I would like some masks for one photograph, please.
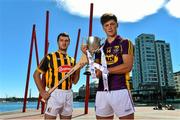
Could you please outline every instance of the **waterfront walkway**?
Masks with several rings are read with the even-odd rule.
[[[135,107],[136,110],[135,115],[135,119],[138,120],[172,120],[180,120],[180,109],[172,110],[153,110],[153,107]],[[0,113],[0,120],[10,119],[23,120],[30,120],[35,119],[42,120],[44,117],[44,115],[40,114],[40,110],[27,110],[26,114],[19,111],[14,112],[10,112]],[[89,108],[88,113],[89,114],[84,114],[84,108],[75,108],[73,112],[73,120],[95,120],[95,113],[94,108]],[[118,120],[118,118],[116,117],[113,118],[116,120]]]

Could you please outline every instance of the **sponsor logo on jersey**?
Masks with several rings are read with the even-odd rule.
[[[66,73],[70,71],[72,67],[68,65],[63,65],[65,66],[60,66],[58,69],[58,71],[62,73]]]
[[[111,65],[117,62],[118,61],[118,57],[112,54],[110,55],[106,55],[107,64],[110,65]]]

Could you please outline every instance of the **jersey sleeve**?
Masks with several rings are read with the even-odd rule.
[[[43,58],[40,64],[37,69],[40,73],[44,74],[48,69],[49,62],[50,60],[49,56],[47,56]]]
[[[122,54],[126,54],[133,55],[134,53],[134,47],[131,41],[129,40],[124,40],[122,43]]]

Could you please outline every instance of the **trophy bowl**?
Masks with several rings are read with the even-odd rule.
[[[91,54],[94,54],[98,49],[99,51],[100,45],[100,43],[101,39],[95,36],[90,36],[89,38],[88,36],[87,43],[88,49]]]

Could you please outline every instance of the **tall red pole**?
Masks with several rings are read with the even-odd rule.
[[[35,38],[34,36],[35,44],[36,57],[37,66],[39,66],[39,62],[38,49],[37,41],[36,36],[36,31],[35,34]],[[39,109],[40,97],[39,95],[39,97],[37,107],[37,109]]]
[[[44,55],[45,57],[48,53],[48,36],[49,22],[49,11],[46,11],[46,26],[45,39],[45,50]]]
[[[44,55],[45,57],[48,53],[48,36],[49,22],[49,11],[46,11],[46,26],[45,39],[45,48]],[[42,82],[44,86],[44,90],[46,85],[45,80],[46,82],[45,74],[42,76]],[[45,113],[44,112],[45,107],[45,103],[43,102],[41,102],[42,107],[41,110],[41,114]]]
[[[39,66],[39,62],[38,51],[38,46],[37,48],[38,44],[37,46],[36,32],[35,33],[35,39],[34,37],[35,41],[35,45],[36,55],[37,66]],[[39,109],[39,105],[41,98],[40,100],[40,95],[38,99],[37,109]]]
[[[31,65],[32,59],[33,43],[33,41],[35,33],[35,25],[33,25],[32,34],[30,48],[29,59],[28,68],[26,82],[25,92],[24,97],[23,110],[22,112],[26,112],[26,107],[27,97],[29,84],[30,74]]]
[[[44,49],[45,47],[44,51],[44,55],[45,57],[48,53],[48,49],[49,45],[48,40],[48,36],[49,22],[49,11],[46,11],[46,22],[45,35],[45,45]],[[41,114],[45,113],[44,112],[45,107],[45,103],[43,102],[41,102]],[[42,78],[42,82],[44,86],[44,90],[46,85],[45,83],[46,79],[45,80],[45,75],[43,75]],[[37,109],[39,109],[39,104],[42,97],[39,95]]]
[[[85,103],[85,109],[84,113],[87,114],[88,114],[88,106],[89,96],[90,92],[89,87],[90,75],[88,74],[86,74],[86,90]],[[89,26],[89,36],[92,36],[92,29],[93,15],[93,3],[91,3],[90,8],[90,13]]]
[[[76,61],[77,55],[79,43],[80,37],[81,29],[78,29],[78,33],[76,45],[74,57],[76,63]]]
[[[89,26],[89,36],[92,36],[92,30],[93,18],[93,3],[91,3],[90,6],[90,13]]]
[[[37,67],[39,65],[39,61],[38,50],[37,40],[36,35],[36,30],[34,33],[35,46],[36,57]]]

